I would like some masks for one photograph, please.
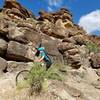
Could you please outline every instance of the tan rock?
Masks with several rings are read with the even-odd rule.
[[[11,73],[20,72],[18,71],[26,70],[30,70],[32,68],[30,67],[34,67],[32,65],[33,63],[32,62],[28,63],[22,62],[8,61],[7,62],[7,71]]]
[[[6,53],[7,47],[7,42],[4,40],[0,38],[0,55],[4,55]]]
[[[68,50],[69,55],[74,55],[80,53],[78,49],[77,48],[75,49]]]
[[[91,66],[94,68],[100,68],[100,53],[94,53],[92,54],[91,52],[90,57],[91,57],[90,60]]]
[[[6,20],[3,19],[5,18],[0,18],[0,35],[2,36],[6,36],[8,32],[7,27],[8,25]]]
[[[71,43],[63,42],[64,43],[60,43],[58,46],[58,50],[62,52],[72,49],[76,48],[75,47],[75,45]]]
[[[33,61],[33,57],[34,58],[31,51],[30,52],[30,48],[28,48],[28,46],[18,43],[19,42],[10,41],[8,45],[7,52],[6,58],[7,57],[9,59],[17,61],[22,61],[26,62],[29,61]]]
[[[80,97],[81,95],[81,91],[77,90],[79,89],[74,88],[67,84],[66,85],[67,92],[72,96],[75,97]]]
[[[89,68],[85,68],[84,74],[84,78],[88,83],[92,83],[96,81],[97,81],[98,77],[98,76],[95,71],[94,69]]]
[[[17,25],[15,23],[11,22],[9,24],[9,31],[8,38],[11,40],[15,40],[22,43],[26,44],[30,42],[33,42],[33,44],[38,45],[39,42],[40,44],[41,39],[40,35],[38,31],[38,30],[33,29],[31,25],[29,24],[24,23],[26,24],[20,24],[20,27],[18,23],[19,28],[18,26],[17,28]]]
[[[57,43],[58,45],[59,41],[51,39],[47,40],[45,42],[45,39],[42,43],[42,44],[45,48],[48,54],[51,58],[54,64],[55,63],[60,63],[58,64],[63,63],[63,57],[59,52],[57,48]]]
[[[66,19],[71,21],[72,20],[72,16],[70,12],[70,11],[65,8],[61,8],[60,10],[54,13],[48,13],[44,11],[42,11],[38,14],[40,14],[40,16],[39,20],[45,20],[46,19],[50,21],[55,23],[58,19],[61,19],[65,21]]]
[[[84,35],[76,35],[75,37],[74,35],[74,40],[75,40],[77,45],[85,45],[86,44],[86,40],[84,39]]]
[[[72,65],[70,66],[76,69],[80,68],[82,64],[81,57],[79,54],[77,54],[73,56],[71,55],[69,55],[68,59],[68,63]]]
[[[1,75],[6,68],[7,66],[7,64],[6,60],[0,57],[0,73]]]
[[[18,3],[17,1],[13,0],[6,0],[4,5],[4,9],[1,11],[6,14],[13,19],[15,18],[16,19],[15,15],[16,16],[17,16],[23,19],[29,18],[32,17],[32,13],[27,10]],[[8,11],[8,9],[9,9],[9,10]]]
[[[55,34],[59,35],[60,38],[60,36],[65,37],[67,35],[65,34],[66,32],[65,33],[66,29],[64,25],[64,24],[61,19],[58,19],[55,24],[54,31]]]
[[[69,38],[67,37],[65,38],[64,38],[62,42],[65,42],[72,43],[76,44],[76,42],[73,37]]]

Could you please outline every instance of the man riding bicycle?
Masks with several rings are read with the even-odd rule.
[[[39,62],[44,61],[46,65],[46,70],[48,70],[52,64],[52,62],[50,58],[47,54],[44,48],[45,47],[41,47],[37,48],[36,56],[39,56],[40,54],[40,58],[38,59],[33,60],[36,62]]]
[[[45,48],[41,46],[41,43],[40,45],[37,49],[35,46],[34,50],[32,47],[32,54],[36,56],[40,56],[40,58],[34,60],[34,62],[44,62],[46,65],[46,70],[47,70],[51,67],[52,63],[51,59],[50,58],[45,50]],[[31,43],[30,41],[29,46],[32,46],[32,42]]]

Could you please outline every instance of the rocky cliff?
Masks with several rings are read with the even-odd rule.
[[[32,52],[32,48],[37,47],[38,47],[41,42],[43,46],[44,46],[51,57],[54,63],[56,63],[64,65],[69,66],[70,69],[67,74],[65,83],[64,84],[60,83],[53,82],[49,83],[51,84],[50,91],[46,94],[43,95],[48,95],[53,98],[51,99],[54,100],[100,100],[100,85],[97,81],[100,77],[100,50],[99,48],[100,44],[99,39],[100,41],[100,37],[86,35],[86,31],[81,27],[78,25],[74,24],[71,12],[68,10],[64,8],[62,8],[56,12],[50,13],[43,11],[38,12],[40,15],[37,19],[31,11],[29,11],[14,0],[13,1],[9,0],[6,0],[4,5],[2,9],[0,11],[0,74],[3,75],[9,73],[13,73],[15,76],[15,73],[22,70],[23,69],[29,69],[29,64],[30,66],[34,59],[34,56]],[[37,100],[42,100],[42,99],[49,100],[51,98],[43,98],[47,96],[45,96],[40,99],[40,97],[37,98]],[[9,77],[6,76],[5,82],[7,81],[9,86],[10,82]],[[6,100],[1,91],[0,94],[2,95],[0,100]],[[92,43],[95,47],[91,49],[90,47]],[[25,100],[25,97],[24,99],[19,96],[19,100]],[[0,82],[0,86],[5,83]],[[94,50],[94,48],[98,48],[98,50]],[[84,88],[90,89],[88,90],[84,90]],[[9,96],[9,100],[13,100],[15,99],[11,99]],[[8,91],[5,91],[5,95],[6,93]],[[3,91],[3,88],[0,90]],[[30,43],[32,43],[31,47]],[[96,84],[93,82],[97,82]],[[10,85],[13,86],[15,85],[11,83],[14,85]],[[54,89],[51,88],[54,87]],[[59,88],[56,87],[58,86]],[[29,99],[30,100],[33,98]]]

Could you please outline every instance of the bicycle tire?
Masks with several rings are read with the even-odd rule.
[[[27,75],[31,73],[29,70],[23,70],[21,71],[17,74],[15,79],[16,83],[16,87],[20,81],[21,83],[21,80],[27,80],[25,79]],[[21,78],[21,75],[23,79],[19,79]]]

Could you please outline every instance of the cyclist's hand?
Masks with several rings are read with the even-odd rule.
[[[34,62],[39,62],[39,60],[34,60]]]

